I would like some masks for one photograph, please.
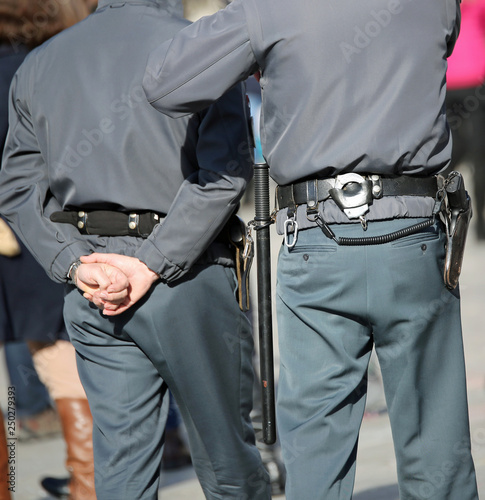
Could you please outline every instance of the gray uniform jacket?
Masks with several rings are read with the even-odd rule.
[[[172,116],[179,116],[207,105],[237,82],[260,69],[262,94],[261,132],[263,153],[270,166],[271,175],[278,184],[288,184],[303,178],[330,177],[343,172],[430,175],[446,167],[450,159],[451,141],[444,112],[446,60],[454,45],[459,29],[459,0],[327,0],[323,1],[265,0],[234,0],[227,8],[186,28],[171,41],[156,49],[150,57],[144,84],[149,101],[158,109]]]
[[[175,120],[160,113],[148,104],[141,85],[149,52],[190,23],[169,12],[175,2],[168,0],[100,0],[98,10],[82,22],[61,33],[31,53],[14,77],[10,97],[10,128],[6,144],[0,178],[0,210],[54,281],[65,281],[68,268],[79,256],[96,251],[114,251],[137,257],[166,281],[177,279],[189,270],[214,239],[235,208],[252,173],[250,149],[248,145],[245,95],[241,86],[232,89],[209,109]],[[81,235],[74,226],[50,222],[49,215],[54,211],[74,208],[131,211],[144,210],[167,214],[165,221],[157,226],[148,239],[125,237],[112,238]]]

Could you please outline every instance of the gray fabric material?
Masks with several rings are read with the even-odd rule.
[[[149,52],[189,23],[166,12],[172,1],[129,0],[124,2],[101,1],[96,13],[50,40],[30,54],[13,79],[10,101],[10,124],[0,176],[0,209],[29,249],[54,281],[64,281],[69,267],[79,256],[103,249],[94,240],[83,236],[71,225],[51,223],[49,216],[53,211],[76,208],[126,210],[146,210],[169,214],[147,240],[139,240],[128,254],[137,257],[167,281],[172,281],[184,275],[207,248],[236,207],[252,172],[247,133],[246,106],[241,85],[234,88],[208,109],[178,120],[173,120],[158,112],[147,103],[141,84]]]
[[[447,167],[451,151],[451,140],[444,113],[446,57],[451,52],[458,32],[459,0],[431,0],[426,2],[374,0],[331,0],[322,2],[267,0],[234,0],[227,8],[186,28],[171,41],[157,48],[150,56],[144,81],[146,95],[156,108],[172,116],[179,116],[206,106],[234,84],[261,69],[262,108],[261,137],[263,152],[271,168],[271,176],[278,184],[285,185],[304,178],[329,177],[345,172],[431,175]]]
[[[96,483],[97,498],[105,500],[156,500],[159,478],[162,436],[168,409],[166,384],[175,396],[187,429],[194,466],[207,499],[213,500],[240,499],[267,500],[271,498],[267,475],[254,442],[254,434],[249,417],[252,406],[253,373],[252,364],[253,337],[249,323],[234,297],[237,284],[234,270],[217,265],[195,267],[175,285],[157,283],[145,298],[120,317],[107,319],[73,287],[66,285],[65,318],[69,334],[78,354],[78,369],[93,412]]]
[[[421,233],[402,238],[390,244],[361,247],[343,247],[330,240],[317,228],[301,232],[297,244],[291,251],[282,245],[278,263],[277,306],[281,364],[278,393],[277,417],[287,472],[286,498],[293,500],[349,500],[352,496],[359,427],[363,416],[367,389],[366,372],[373,344],[380,362],[395,448],[401,500],[479,500],[470,448],[464,360],[461,331],[459,290],[451,292],[443,286],[444,233],[434,226]],[[377,222],[369,226],[366,237],[389,233],[419,221],[419,218]],[[333,227],[338,237],[358,237],[364,235],[360,225],[346,224]]]

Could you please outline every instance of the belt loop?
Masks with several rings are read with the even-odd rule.
[[[298,224],[296,220],[296,205],[294,197],[293,185],[290,185],[290,197],[287,209],[287,219],[284,225],[284,235],[285,242],[288,248],[291,249],[296,245],[298,233]],[[290,234],[292,234],[292,239],[290,238]]]
[[[316,179],[306,181],[307,201],[307,211],[315,211],[318,207],[318,183]]]
[[[139,225],[139,215],[136,213],[130,213],[128,219],[128,226],[129,234],[135,236],[140,236]]]
[[[295,218],[296,210],[296,205],[295,201],[293,188],[293,184],[289,186],[290,198],[288,201],[287,208],[287,217],[291,219]]]
[[[318,204],[319,200],[318,191],[318,180],[316,179],[306,181],[307,208],[306,213],[307,211],[307,219],[311,221],[315,221],[318,214]]]
[[[383,185],[382,180],[380,176],[376,174],[371,174],[370,179],[372,183],[372,192],[373,198],[378,199],[382,198],[383,194]]]
[[[77,224],[76,224],[78,229],[81,234],[89,234],[87,230],[87,224],[88,214],[84,211],[78,211],[77,214]]]

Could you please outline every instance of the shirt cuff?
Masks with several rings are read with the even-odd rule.
[[[78,241],[62,249],[53,262],[49,271],[48,270],[49,277],[55,281],[62,283],[66,283],[68,281],[67,276],[68,271],[72,263],[84,255],[89,255],[93,251],[83,242]]]

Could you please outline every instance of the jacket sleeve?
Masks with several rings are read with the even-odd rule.
[[[44,155],[41,153],[32,121],[29,96],[31,85],[28,70],[22,66],[13,78],[9,98],[9,130],[6,141],[0,175],[0,211],[10,224],[17,235],[53,280],[65,283],[69,267],[79,256],[91,253],[92,249],[83,241],[75,228],[50,222],[49,215],[53,210],[62,210],[49,191],[48,167]]]
[[[249,142],[248,129],[248,109],[242,85],[238,84],[200,115],[199,134],[196,150],[199,169],[185,180],[179,190],[163,223],[156,227],[154,231],[138,250],[136,256],[151,269],[158,273],[164,282],[171,282],[183,276],[199,258],[219,233],[225,223],[236,209],[246,186],[252,175],[252,149]]]
[[[451,0],[447,4],[451,6],[450,10],[451,12],[449,16],[452,25],[451,30],[451,34],[447,41],[447,57],[450,57],[453,51],[455,45],[458,38],[461,26],[461,7],[460,9],[461,0]]]
[[[220,97],[237,83],[243,81],[260,68],[251,44],[244,6],[240,1],[235,0],[224,9],[211,16],[205,17],[185,28],[172,39],[161,45],[150,54],[143,82],[143,86],[148,100],[158,110],[172,117],[178,117],[188,113],[201,111]]]

